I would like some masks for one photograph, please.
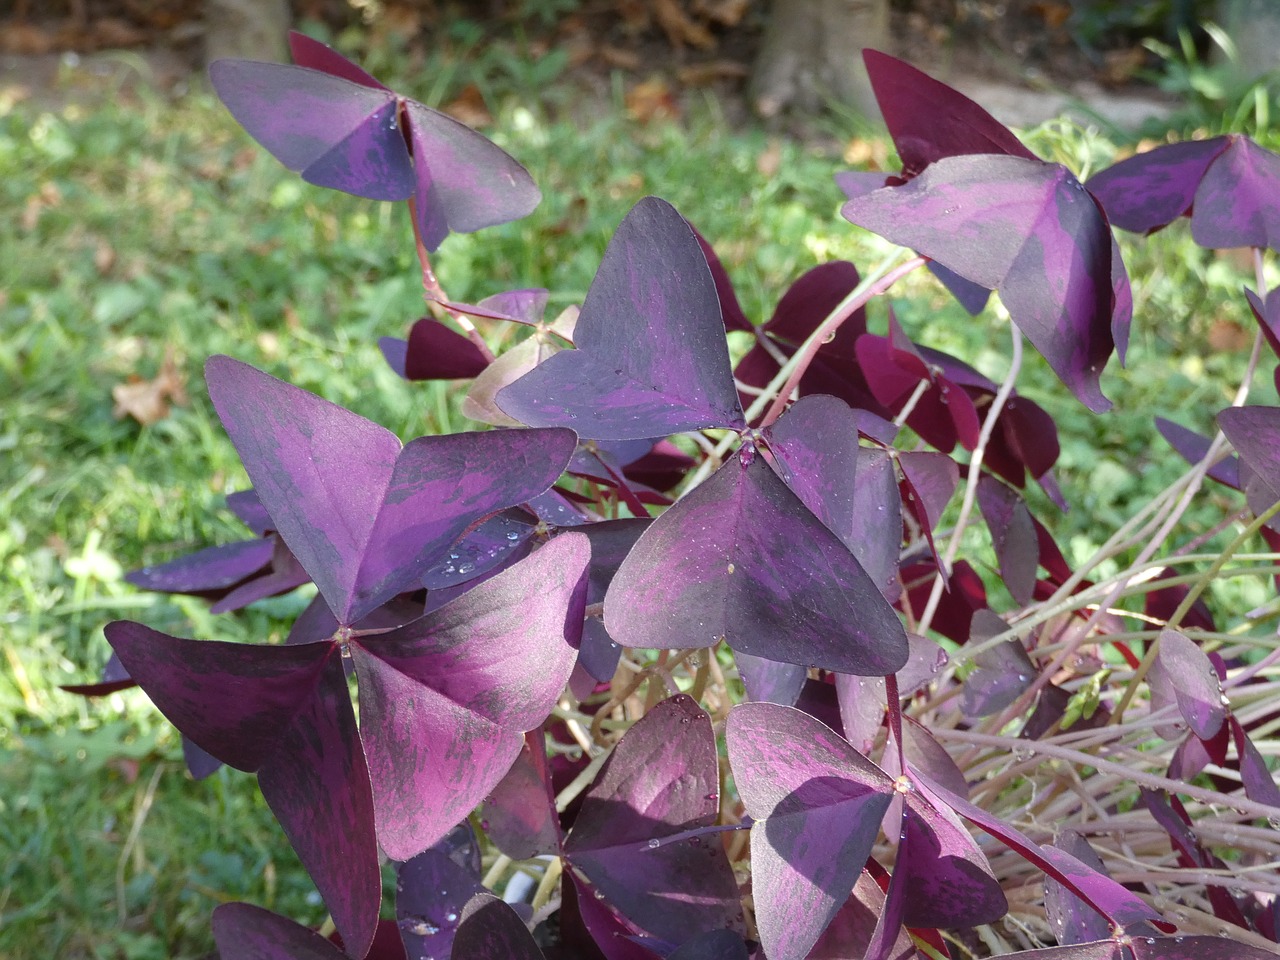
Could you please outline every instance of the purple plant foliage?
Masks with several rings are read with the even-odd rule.
[[[510,907],[495,897],[482,893],[477,895],[465,906],[453,943],[452,960],[544,960],[543,955],[524,923]]]
[[[353,623],[389,599],[420,575],[470,524],[495,511],[521,503],[546,490],[567,464],[575,442],[570,430],[500,431],[420,438],[403,447],[389,431],[329,402],[226,357],[215,357],[206,364],[210,395],[278,532],[314,581],[341,624]]]
[[[408,380],[467,379],[478,376],[488,365],[488,359],[470,339],[431,317],[424,317],[413,323],[407,342],[392,338],[381,338],[379,345],[392,369]]]
[[[974,283],[997,290],[1012,318],[1061,379],[1091,411],[1102,412],[1111,406],[1099,387],[1100,372],[1114,349],[1124,356],[1132,305],[1127,278],[1106,220],[1092,197],[1065,167],[1013,156],[974,155],[946,157],[933,163],[904,185],[884,188],[845,203],[842,212],[845,218],[894,242],[914,249]]]
[[[431,847],[397,867],[396,918],[402,940],[410,957],[449,956],[463,910],[473,897],[488,892],[481,886],[478,876],[457,864],[445,852]]]
[[[417,228],[425,247],[433,252],[450,232],[470,232],[526,216],[542,198],[525,169],[491,141],[443,113],[393,93],[345,58],[315,41],[294,33],[290,43],[299,66],[242,60],[218,60],[209,66],[211,82],[226,107],[247,132],[281,162],[309,182],[375,200],[416,200]]]
[[[841,672],[874,675],[897,671],[907,660],[907,647],[902,624],[846,545],[812,514],[759,455],[734,458],[661,516],[642,535],[615,575],[604,601],[605,623],[614,639],[627,647],[710,647],[723,640],[746,653],[788,663],[818,666]]]
[[[1140,233],[1153,233],[1183,215],[1191,217],[1191,234],[1197,244],[1211,248],[1254,247],[1280,249],[1280,156],[1264,149],[1245,136],[1232,134],[1207,140],[1168,144],[1129,158],[1099,172],[1087,182],[1089,190],[1099,199],[1114,226]]]
[[[731,711],[726,731],[730,762],[741,797],[752,819],[751,846],[757,925],[762,943],[771,960],[799,960],[807,955],[847,899],[868,856],[894,792],[892,781],[833,731],[801,711],[772,703],[742,703]]]
[[[718,928],[741,929],[741,913],[736,882],[717,835],[696,836],[697,828],[713,826],[719,811],[719,773],[710,718],[689,696],[677,695],[655,706],[627,732],[611,755],[587,795],[564,846],[565,857],[622,916],[648,934],[678,944],[698,933]]]
[[[737,429],[745,426],[730,368],[724,325],[714,282],[693,229],[667,202],[651,197],[638,202],[616,230],[586,297],[575,330],[576,350],[557,353],[499,392],[497,404],[506,414],[532,426],[570,426],[586,438],[601,440],[650,438],[709,427]]]

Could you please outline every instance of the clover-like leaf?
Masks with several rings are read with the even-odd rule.
[[[799,960],[807,955],[847,899],[865,863],[894,792],[891,779],[824,724],[799,710],[770,703],[743,703],[732,709],[725,729],[730,762],[746,810],[753,818],[751,848],[757,924],[762,944],[771,960]]]
[[[713,826],[719,811],[719,772],[710,718],[691,697],[681,694],[660,702],[630,729],[614,749],[584,801],[564,846],[566,857],[623,916],[649,934],[679,944],[700,931],[719,928],[741,928],[741,915],[736,880],[717,836],[698,836],[698,828]]]
[[[497,511],[525,501],[546,490],[567,465],[576,441],[570,430],[493,431],[420,438],[403,447],[392,433],[338,406],[227,357],[213,357],[206,366],[211,398],[277,530],[319,589],[341,624],[349,625],[377,607],[414,580],[472,523]]]
[[[467,903],[453,941],[452,960],[544,960],[543,955],[524,923],[510,906],[490,894],[480,893]]]
[[[941,158],[904,185],[884,188],[847,202],[841,210],[846,219],[901,245],[908,246],[971,281],[997,290],[1012,318],[1063,381],[1088,408],[1100,413],[1111,406],[1098,387],[1101,371],[1113,349],[1125,352],[1132,306],[1127,277],[1106,220],[1094,199],[1065,167],[1016,156],[970,155]]]
[[[650,196],[637,203],[616,230],[586,297],[575,328],[576,350],[559,352],[498,393],[497,406],[520,422],[537,426],[570,426],[584,437],[601,440],[649,438],[710,427],[740,428],[746,426],[733,381],[716,287],[692,227],[667,202]]]
[[[712,646],[724,638],[736,650],[782,662],[818,666],[841,672],[874,675],[896,672],[907,660],[907,643],[902,623],[848,548],[814,516],[759,455],[734,458],[664,513],[643,533],[615,576],[604,599],[604,619],[612,638],[625,646],[668,648]]]
[[[426,249],[435,250],[450,231],[467,232],[526,216],[538,203],[541,195],[524,168],[491,141],[453,118],[388,90],[354,64],[318,42],[297,34],[290,39],[294,55],[304,66],[229,59],[210,64],[210,78],[220,98],[238,122],[279,161],[311,183],[378,200],[415,199],[419,232]]]
[[[1254,247],[1280,249],[1280,157],[1239,133],[1209,139],[1164,145],[1114,164],[1089,179],[1087,186],[1102,204],[1112,224],[1123,229],[1143,233],[1155,232],[1184,214],[1191,217],[1191,234],[1197,244],[1211,248]]]

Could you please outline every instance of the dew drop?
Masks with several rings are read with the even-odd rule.
[[[451,911],[446,915],[445,920],[450,923],[453,923],[457,921],[458,917],[457,913]]]
[[[407,933],[417,936],[431,936],[440,932],[440,928],[435,924],[422,917],[407,917],[399,921],[399,927]]]
[[[650,849],[657,849],[660,845],[660,841],[655,838],[648,840],[647,847]]]
[[[458,569],[458,573],[467,574],[475,570],[475,564],[471,562],[465,562],[460,565]]]
[[[518,532],[514,531],[509,531],[506,535],[506,539],[513,542],[518,540],[520,536]]]

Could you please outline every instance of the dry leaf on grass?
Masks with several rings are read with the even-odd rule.
[[[732,28],[740,22],[750,6],[750,0],[695,0],[693,7],[694,11],[706,20],[726,28]]]
[[[714,36],[701,24],[690,18],[677,0],[653,0],[653,11],[659,25],[674,48],[681,49],[686,45],[702,50],[712,49],[716,42]]]
[[[118,384],[111,389],[114,402],[113,415],[118,418],[131,417],[144,426],[152,425],[169,416],[171,404],[186,405],[188,400],[185,388],[185,379],[178,367],[171,351],[166,351],[159,373],[153,380],[145,380],[134,374],[124,383]]]
[[[745,79],[749,74],[749,67],[738,61],[720,59],[708,62],[681,67],[677,72],[677,78],[682,85],[693,87],[704,87],[720,81]]]
[[[636,84],[626,95],[625,100],[627,112],[630,118],[641,123],[647,123],[660,119],[676,119],[680,112],[678,104],[667,82],[659,76]]]

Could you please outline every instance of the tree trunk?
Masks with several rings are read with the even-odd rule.
[[[204,0],[205,38],[205,63],[218,59],[229,57],[281,62],[286,59],[286,41],[291,19],[288,0]]]
[[[749,92],[753,106],[762,116],[771,117],[788,110],[816,114],[832,103],[849,107],[870,118],[880,117],[867,80],[859,51],[865,46],[884,50],[889,40],[888,0],[773,0],[765,35],[752,75]]]

